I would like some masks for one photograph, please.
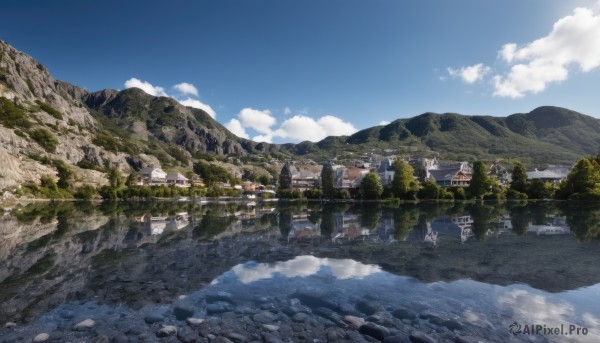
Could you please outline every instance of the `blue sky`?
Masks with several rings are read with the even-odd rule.
[[[31,55],[49,68],[54,76],[93,91],[108,88],[122,89],[128,86],[140,86],[150,93],[171,96],[186,104],[206,109],[235,133],[246,137],[276,142],[297,142],[305,139],[316,140],[330,134],[348,134],[364,128],[430,111],[503,116],[528,111],[543,105],[555,105],[600,117],[600,104],[597,100],[600,77],[600,5],[597,0],[503,0],[437,1],[343,0],[171,1],[1,0],[0,5],[0,39]]]

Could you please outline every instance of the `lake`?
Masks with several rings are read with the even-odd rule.
[[[4,211],[0,221],[0,342],[313,342],[600,342],[600,204],[568,202],[356,204],[197,203],[189,202],[86,203],[78,202],[31,204]]]

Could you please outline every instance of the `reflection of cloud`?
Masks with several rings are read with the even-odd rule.
[[[380,266],[368,265],[348,259],[337,259],[319,258],[312,256],[299,256],[291,260],[269,264],[263,263],[252,265],[242,264],[235,266],[232,270],[242,283],[249,283],[260,280],[272,278],[275,273],[281,274],[287,277],[305,277],[313,275],[320,271],[322,267],[329,267],[333,276],[339,279],[362,278],[380,271]]]

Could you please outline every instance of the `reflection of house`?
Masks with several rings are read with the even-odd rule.
[[[169,185],[174,185],[180,187],[190,187],[190,180],[180,173],[176,172],[172,172],[166,175],[166,183]]]
[[[160,185],[166,183],[167,174],[161,168],[148,167],[141,170],[141,184],[146,185]]]
[[[242,187],[243,191],[248,192],[254,192],[256,189],[256,187],[254,183],[250,181],[245,181],[242,183]]]
[[[554,168],[552,169],[541,170],[536,169],[532,171],[527,172],[528,180],[538,180],[546,182],[547,181],[556,184],[565,179],[569,172],[569,168]]]
[[[369,174],[369,170],[364,169],[355,167],[339,167],[334,170],[334,188],[352,190],[359,189],[365,175]]]
[[[308,218],[307,214],[300,215],[294,215],[292,219],[291,225],[291,229],[288,235],[288,238],[299,238],[320,237],[321,232],[319,224],[312,223]]]
[[[435,180],[436,184],[440,186],[450,186],[467,187],[469,186],[472,174],[472,169],[467,162],[459,162],[455,163],[441,163],[437,165],[435,169],[428,169],[428,178]]]

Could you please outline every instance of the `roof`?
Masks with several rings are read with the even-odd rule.
[[[453,168],[451,169],[431,169],[430,168],[429,173],[434,180],[438,181],[449,181],[453,178],[461,171],[460,168]]]
[[[185,176],[180,173],[176,172],[170,172],[172,173],[168,173],[166,177],[168,179],[185,180],[189,180]]]
[[[566,173],[559,169],[557,170],[552,170],[548,169],[546,170],[540,171],[536,170],[527,172],[527,175],[528,179],[554,179],[558,180],[562,179],[566,177]]]

